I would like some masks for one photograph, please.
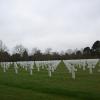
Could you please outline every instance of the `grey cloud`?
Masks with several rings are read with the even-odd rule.
[[[36,47],[40,47],[38,48],[42,49],[50,47],[54,49],[55,50],[64,50],[70,48],[74,49],[75,48],[82,48],[89,45],[89,46],[100,37],[100,27],[99,29],[100,23],[100,0],[0,0],[0,39],[4,41],[9,48],[10,48],[20,43],[29,48]]]

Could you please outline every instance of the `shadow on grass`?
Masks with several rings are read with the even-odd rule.
[[[75,98],[78,100],[100,100],[100,96],[95,93],[86,92],[78,91],[71,91],[66,89],[56,88],[42,87],[36,87],[38,86],[34,87],[36,86],[32,87],[27,86],[25,87],[26,86],[12,85],[6,83],[2,85],[5,86],[17,88],[30,90],[34,91],[38,93],[43,93],[53,95],[57,95],[62,97],[62,96],[66,97]]]

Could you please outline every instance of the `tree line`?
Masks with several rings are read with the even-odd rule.
[[[52,52],[52,49],[50,48],[48,48],[44,51],[46,52],[42,52],[40,49],[34,48],[33,48],[31,53],[30,54],[27,48],[26,48],[22,45],[17,45],[14,47],[14,51],[11,55],[11,52],[10,54],[8,49],[7,47],[2,41],[1,39],[0,41],[0,62],[4,62],[13,61],[11,62],[18,61],[36,61],[51,60],[62,60],[77,59],[92,59],[99,58],[100,60],[100,41],[98,40],[93,43],[92,47],[86,47],[80,50],[77,49],[73,50],[69,49],[64,52],[63,51],[61,52]]]

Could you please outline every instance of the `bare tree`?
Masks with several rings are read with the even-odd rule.
[[[36,54],[36,53],[38,50],[38,48],[34,47],[36,48],[33,48],[31,53],[32,55]]]
[[[0,41],[0,52],[3,52],[8,51],[6,45],[4,44],[3,43],[1,39]]]
[[[47,48],[45,51],[46,54],[50,54],[52,50],[51,48]]]
[[[17,53],[21,55],[22,57],[23,52],[26,50],[24,46],[22,45],[16,45],[14,48],[14,53]]]
[[[67,52],[68,54],[72,54],[73,52],[73,50],[72,49],[68,49]]]
[[[62,50],[60,53],[61,56],[66,54],[65,53],[63,50]]]

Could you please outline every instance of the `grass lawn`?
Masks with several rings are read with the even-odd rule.
[[[12,68],[11,68],[5,73],[4,73],[2,68],[0,68],[0,100],[100,100],[100,73],[98,72],[97,71],[98,68],[96,67],[92,75],[90,75],[88,69],[85,71],[81,70],[83,69],[78,69],[78,71],[76,73],[76,80],[74,80],[71,78],[71,74],[69,74],[63,62],[61,62],[58,67],[56,71],[53,74],[52,72],[52,77],[49,77],[47,71],[42,69],[41,69],[39,73],[36,68],[33,71],[33,75],[31,76],[28,71],[27,73],[25,70],[19,69],[19,73],[17,74],[14,73],[14,69]]]

